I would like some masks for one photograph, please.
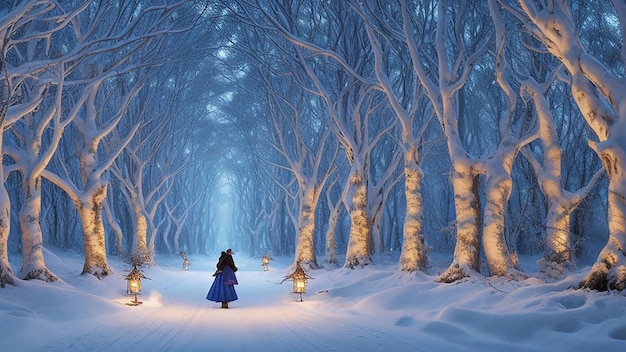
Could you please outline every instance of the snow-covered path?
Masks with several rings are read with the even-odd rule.
[[[329,312],[319,308],[324,302],[309,301],[306,294],[303,302],[297,302],[298,296],[289,292],[292,284],[288,281],[280,285],[284,270],[272,270],[268,272],[248,271],[238,271],[240,284],[237,289],[240,300],[231,303],[229,310],[221,309],[219,304],[205,300],[204,296],[212,279],[207,279],[209,271],[176,272],[175,277],[165,272],[158,278],[150,275],[151,280],[144,282],[144,291],[149,291],[138,299],[145,302],[138,307],[124,307],[121,311],[93,319],[88,317],[78,324],[74,321],[60,322],[57,328],[63,333],[41,345],[32,345],[34,351],[130,351],[135,350],[156,352],[163,351],[208,351],[219,350],[242,351],[258,351],[261,346],[267,351],[347,351],[351,350],[372,351],[389,349],[405,350],[408,342],[405,333],[397,334],[391,333],[371,319],[359,320],[345,320],[342,314]],[[121,305],[131,301],[132,297],[115,299]],[[150,290],[150,286],[163,286],[158,291]],[[419,342],[416,335],[413,343]]]
[[[158,266],[144,270],[143,291],[139,298],[144,303],[135,307],[126,305],[133,297],[126,295],[124,278],[129,265],[113,259],[111,264],[117,272],[101,281],[89,276],[81,276],[82,260],[81,255],[48,252],[46,261],[51,269],[61,277],[61,282],[47,283],[36,281],[19,282],[19,286],[0,289],[0,350],[5,351],[35,352],[46,351],[136,351],[140,352],[181,351],[392,351],[577,351],[626,349],[626,299],[622,294],[602,293],[572,289],[584,274],[584,268],[559,282],[547,283],[533,277],[521,282],[479,277],[454,284],[435,284],[436,273],[399,273],[395,258],[375,258],[376,265],[357,270],[325,269],[308,272],[312,276],[303,303],[291,291],[291,282],[280,283],[290,272],[290,258],[279,258],[270,264],[270,271],[262,272],[260,260],[236,254],[239,300],[231,303],[229,309],[221,309],[219,303],[206,301],[205,296],[211,283],[216,259],[198,256],[191,258],[191,271],[182,271],[180,257],[157,258]]]

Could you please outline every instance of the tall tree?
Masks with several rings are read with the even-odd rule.
[[[589,141],[590,145],[602,160],[609,181],[608,206],[609,239],[592,268],[579,286],[599,290],[615,289],[622,290],[626,289],[626,176],[624,169],[626,163],[626,136],[623,132],[626,128],[626,83],[607,66],[586,51],[581,42],[569,5],[562,1],[548,0],[538,3],[528,0],[518,0],[523,14],[518,14],[530,32],[543,43],[548,51],[562,62],[569,74],[571,92],[583,116],[596,135],[598,141]],[[622,42],[626,37],[626,4],[618,1],[612,1],[619,23],[619,29],[622,35]]]
[[[15,170],[21,172],[24,199],[19,212],[19,219],[23,245],[22,252],[22,267],[18,276],[23,279],[38,279],[46,281],[56,281],[56,276],[46,268],[43,253],[43,235],[40,221],[41,217],[41,192],[42,172],[48,164],[57,148],[64,130],[76,115],[78,110],[74,109],[62,120],[63,105],[62,101],[64,74],[61,63],[58,67],[58,77],[52,93],[48,100],[55,101],[48,103],[42,102],[42,109],[26,114],[10,128],[13,144],[4,146],[3,151],[16,163],[6,168],[8,172]]]
[[[439,280],[443,282],[452,282],[479,271],[480,247],[480,211],[476,185],[476,161],[467,152],[461,139],[459,128],[459,93],[468,80],[474,63],[486,52],[491,41],[489,31],[484,28],[485,24],[474,20],[474,16],[478,16],[477,9],[466,3],[453,3],[446,1],[439,1],[436,9],[428,13],[426,18],[436,23],[433,43],[416,37],[412,28],[412,10],[404,0],[400,1],[403,31],[417,77],[424,88],[445,134],[451,161],[450,177],[454,193],[454,205],[456,216],[456,243],[453,262],[447,270],[441,274]],[[466,35],[460,35],[459,31],[466,19],[475,24]],[[432,33],[418,33],[425,37]]]
[[[40,153],[42,134],[50,121],[56,119],[58,130],[55,137],[60,137],[62,130],[60,120],[61,110],[60,95],[63,90],[63,81],[66,70],[63,66],[65,58],[51,42],[53,36],[67,28],[69,23],[86,9],[88,2],[64,12],[54,1],[22,1],[8,11],[0,20],[0,34],[2,38],[2,51],[0,59],[0,75],[2,79],[0,86],[0,127],[5,131],[23,117],[30,116],[31,125],[35,123],[34,116],[47,94],[49,88],[56,84],[56,90],[49,102],[52,105],[38,113],[45,121],[31,131],[23,132],[35,134],[30,146],[32,153],[39,154],[40,160],[33,160],[26,173],[27,160],[22,159],[25,173],[28,178],[25,183],[27,194],[26,204],[21,213],[25,249],[23,266],[19,276],[26,278],[40,278],[51,281],[56,278],[45,266],[42,249],[42,240],[39,215],[40,203],[40,179],[39,174],[54,150],[54,142],[46,152]],[[0,187],[0,286],[4,287],[5,283],[14,284],[12,270],[8,261],[7,245],[10,228],[10,206],[9,199],[4,183]],[[4,131],[0,140],[0,145],[4,148]],[[0,176],[4,176],[4,166],[0,166]]]
[[[403,47],[402,39],[407,37],[401,33],[411,27],[397,28],[391,27],[398,16],[397,9],[387,4],[367,2],[352,2],[351,6],[362,17],[375,60],[374,72],[380,90],[385,94],[401,128],[402,147],[404,166],[405,197],[406,201],[400,269],[408,271],[425,270],[427,261],[422,230],[423,212],[423,200],[421,186],[424,175],[422,163],[429,144],[424,136],[429,123],[431,115],[425,101],[423,86],[419,83],[411,64],[410,52]],[[426,18],[433,9],[431,3],[426,2],[414,12],[415,16],[425,16],[418,18],[423,25],[428,26]],[[388,43],[395,44],[391,47],[387,47]],[[392,57],[395,52],[399,57]]]
[[[541,262],[541,270],[549,277],[559,277],[572,263],[572,239],[570,233],[572,213],[593,187],[603,173],[600,169],[587,184],[576,192],[567,191],[563,186],[562,173],[562,150],[558,142],[558,136],[556,126],[550,109],[544,95],[551,81],[541,85],[529,77],[522,84],[522,92],[527,92],[534,102],[539,121],[540,140],[543,146],[544,152],[543,163],[530,153],[526,153],[536,173],[538,181],[547,203],[546,226],[546,242],[544,252],[544,257]]]
[[[47,170],[42,175],[60,187],[71,197],[79,212],[83,229],[85,261],[83,272],[102,277],[112,273],[107,261],[102,208],[107,192],[108,183],[107,170],[131,139],[139,124],[121,139],[117,149],[103,156],[98,149],[104,137],[111,133],[124,116],[129,103],[142,86],[149,74],[151,66],[157,64],[159,48],[165,34],[182,30],[170,21],[170,16],[184,3],[177,3],[172,5],[144,7],[139,3],[129,2],[118,6],[109,1],[100,3],[89,16],[74,20],[73,27],[77,42],[70,55],[79,57],[87,55],[80,63],[71,62],[81,71],[78,79],[88,83],[81,88],[79,94],[85,96],[82,114],[73,120],[74,134],[81,142],[76,151],[79,159],[81,174],[80,180],[71,180]],[[102,76],[115,77],[107,81],[101,80]],[[119,95],[108,93],[119,91]]]
[[[318,118],[312,122],[306,122],[305,116],[313,117],[320,114],[300,106],[308,100],[293,90],[295,86],[287,89],[286,94],[276,92],[271,83],[268,86],[268,99],[270,103],[270,114],[276,137],[277,143],[273,146],[285,159],[289,169],[294,175],[298,183],[298,202],[299,206],[297,223],[298,237],[295,257],[295,261],[306,268],[318,269],[315,241],[315,217],[320,196],[326,182],[334,170],[333,164],[336,158],[337,146],[331,139],[331,129],[323,119]],[[335,146],[333,155],[333,145]],[[330,148],[330,153],[326,150]]]

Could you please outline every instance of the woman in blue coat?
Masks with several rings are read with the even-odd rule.
[[[228,249],[227,251],[222,253],[217,264],[217,269],[213,283],[208,292],[206,299],[215,302],[221,302],[222,304],[221,308],[228,308],[228,302],[237,300],[238,298],[234,286],[238,284],[235,274],[237,268],[232,257],[232,250]]]

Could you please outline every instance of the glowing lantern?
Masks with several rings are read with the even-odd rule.
[[[302,296],[303,293],[306,293],[307,280],[313,278],[306,274],[298,262],[297,261],[295,271],[284,279],[283,281],[288,280],[293,280],[293,292],[299,294],[299,301],[301,302],[303,301]]]
[[[270,258],[266,255],[265,254],[262,258],[262,264],[264,272],[269,270],[269,262]]]
[[[137,269],[136,265],[133,265],[133,268],[129,274],[125,278],[127,281],[127,294],[134,294],[134,301],[126,304],[130,305],[138,305],[144,302],[137,301],[137,294],[140,293],[142,288],[141,283],[141,279],[146,277]]]
[[[293,279],[293,292],[301,294],[306,293],[306,284],[307,286],[306,278],[300,276]],[[302,300],[302,298],[299,299]]]

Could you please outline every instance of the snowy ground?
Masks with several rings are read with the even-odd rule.
[[[324,269],[308,272],[314,279],[310,280],[304,302],[297,302],[298,295],[291,293],[291,282],[279,283],[289,272],[290,258],[278,258],[270,263],[270,271],[263,273],[259,258],[252,259],[239,252],[234,256],[237,267],[239,301],[231,302],[229,310],[221,309],[219,304],[205,300],[217,258],[191,256],[191,271],[183,271],[181,257],[158,258],[158,266],[144,270],[143,291],[138,298],[145,303],[135,307],[125,305],[133,299],[126,294],[124,277],[130,267],[117,259],[110,260],[115,274],[101,281],[89,276],[81,276],[82,257],[77,254],[47,252],[47,265],[62,278],[59,282],[20,281],[19,286],[0,289],[0,345],[2,351],[349,351],[587,351],[624,351],[626,347],[626,299],[625,295],[573,290],[585,271],[574,273],[561,281],[549,284],[535,278],[519,282],[478,277],[456,284],[436,284],[436,267],[429,273],[410,274],[397,272],[396,259],[376,258],[376,265],[362,270]],[[533,261],[527,258],[528,269],[532,270]],[[19,270],[19,263],[13,263],[14,270]]]

